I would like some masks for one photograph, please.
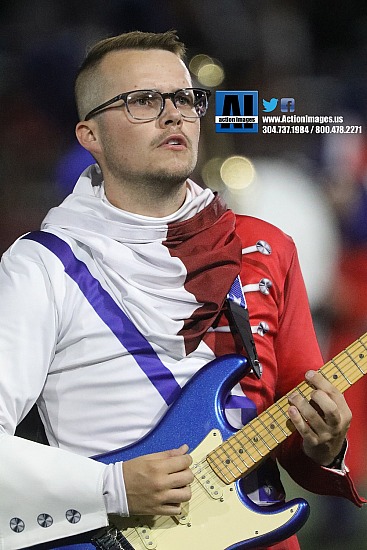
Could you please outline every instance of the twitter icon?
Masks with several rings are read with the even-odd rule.
[[[278,102],[278,99],[276,98],[271,98],[270,101],[268,101],[264,99],[262,100],[263,106],[263,112],[270,112],[274,111],[277,106]]]

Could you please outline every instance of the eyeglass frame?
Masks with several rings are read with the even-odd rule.
[[[199,116],[188,117],[187,115],[183,115],[176,105],[174,99],[175,95],[179,92],[190,90],[198,90],[204,92],[207,106],[208,108],[211,91],[207,89],[195,87],[197,88],[182,88],[170,93],[162,93],[157,90],[148,89],[134,90],[128,92],[122,93],[103,103],[88,112],[84,118],[84,121],[88,121],[95,115],[104,110],[114,103],[120,100],[123,100],[129,115],[135,120],[140,120],[143,122],[157,120],[164,110],[165,106],[165,102],[167,98],[171,99],[174,106],[180,113],[183,118],[190,119],[202,118],[206,113],[207,111],[203,115]],[[158,93],[162,99],[162,104],[161,109],[158,115],[152,118],[142,119],[137,118],[132,115],[128,106],[127,99],[129,95],[137,92],[151,92]]]

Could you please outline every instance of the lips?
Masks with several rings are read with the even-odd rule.
[[[187,142],[185,138],[182,134],[175,134],[167,137],[162,141],[160,142],[159,147],[173,147],[178,148],[187,147]]]

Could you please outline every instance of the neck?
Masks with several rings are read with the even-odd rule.
[[[125,211],[141,215],[158,218],[167,216],[177,211],[185,201],[187,189],[187,184],[184,182],[169,189],[163,189],[159,186],[148,186],[134,184],[133,188],[111,185],[105,179],[105,191],[108,201],[114,206]]]

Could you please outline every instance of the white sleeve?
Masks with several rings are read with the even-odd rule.
[[[107,465],[104,475],[104,497],[106,509],[109,514],[116,514],[122,516],[128,516],[129,512],[124,480],[123,473],[122,462],[115,462],[117,463]]]
[[[63,450],[42,445],[14,436],[3,433],[0,436],[0,550],[17,549],[78,534],[105,526],[108,522],[103,495],[103,476],[106,466],[98,462]]]
[[[54,357],[58,328],[59,307],[57,304],[47,270],[41,261],[37,262],[29,256],[25,258],[18,254],[12,254],[12,249],[3,255],[0,267],[0,424],[7,433],[14,433],[16,426],[29,411],[41,393],[52,361]],[[24,248],[24,243],[19,242],[14,245],[18,250]],[[61,289],[60,293],[62,296],[63,281],[59,279],[56,283]]]
[[[48,273],[41,262],[7,252],[4,256],[0,268],[0,472],[0,550],[9,550],[21,548],[99,528],[108,524],[103,494],[103,479],[106,466],[91,459],[66,451],[42,445],[13,436],[16,425],[25,416],[41,393],[54,352],[61,305],[56,303]],[[52,284],[63,286],[62,269]],[[25,243],[17,242],[15,248],[24,252]],[[62,287],[59,293],[62,301]]]

